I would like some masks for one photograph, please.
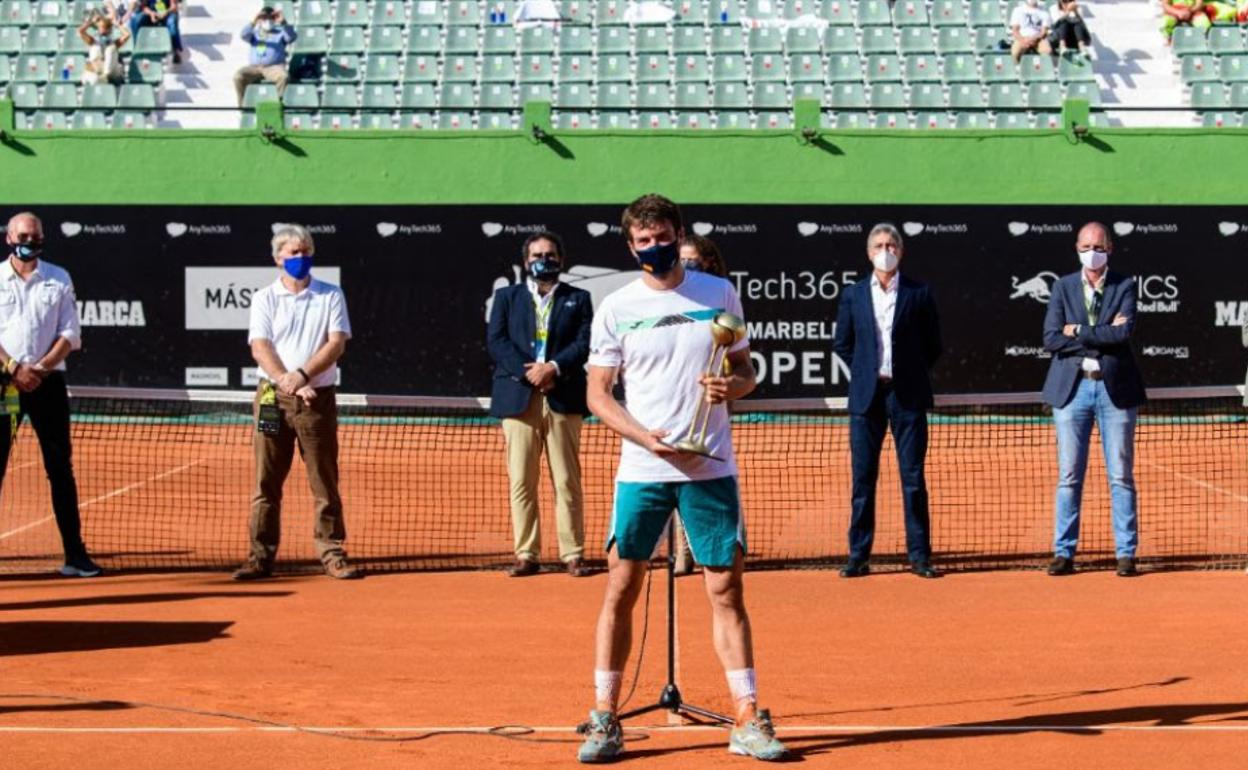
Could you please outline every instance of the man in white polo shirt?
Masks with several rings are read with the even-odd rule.
[[[311,277],[314,243],[311,234],[299,225],[286,225],[276,231],[272,240],[273,259],[281,272],[279,278],[253,295],[250,313],[249,343],[261,377],[255,402],[256,432],[253,436],[258,479],[250,518],[251,554],[247,562],[232,575],[236,581],[271,577],[280,539],[280,506],[283,484],[291,467],[296,440],[300,447],[315,502],[315,541],[326,575],[341,579],[362,578],[362,572],[347,562],[344,544],[346,536],[338,484],[338,449],[335,393],[336,365],[351,334],[345,299],[341,288]]]
[[[17,388],[19,412],[0,422],[0,483],[3,479],[16,426],[27,415],[37,436],[51,490],[53,509],[66,560],[59,573],[72,577],[95,577],[102,571],[89,557],[82,539],[77,488],[71,462],[70,409],[65,378],[65,360],[71,351],[81,348],[80,327],[73,284],[68,271],[41,259],[44,237],[41,221],[33,214],[25,212],[13,216],[7,224],[6,241],[10,254],[0,270],[0,358],[4,363],[5,390]]]
[[[726,376],[705,376],[712,340],[708,324],[720,311],[742,316],[741,302],[730,282],[709,274],[685,270],[679,261],[679,241],[684,235],[678,206],[660,195],[645,195],[628,206],[622,220],[624,234],[643,276],[608,296],[595,313],[591,333],[587,394],[588,406],[604,424],[624,438],[617,472],[614,505],[607,543],[609,579],[597,627],[595,670],[596,705],[586,726],[587,737],[577,754],[581,762],[604,762],[616,758],[624,748],[617,712],[622,673],[629,654],[632,613],[651,557],[675,509],[679,511],[695,560],[704,566],[704,580],[711,605],[714,646],[725,672],[734,702],[735,724],[730,736],[729,751],[763,760],[780,759],[787,751],[775,736],[768,711],[758,709],[750,627],[743,600],[743,570],[746,541],[726,402],[749,395],[756,383],[746,338],[731,346],[726,357],[732,368]],[[672,448],[693,421],[700,399],[711,402],[705,445],[717,460]],[[612,393],[617,376],[623,385],[627,404],[617,402]]]

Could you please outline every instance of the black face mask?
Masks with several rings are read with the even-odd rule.
[[[557,280],[561,272],[561,262],[558,258],[546,257],[534,261],[528,265],[528,271],[534,280],[544,282],[549,282]]]
[[[40,241],[32,241],[27,243],[20,243],[13,246],[13,255],[19,260],[23,262],[29,262],[39,258],[43,250],[43,243]]]
[[[671,271],[679,259],[679,242],[674,239],[671,243],[663,244],[657,244],[645,250],[639,250],[635,253],[640,266],[644,271],[656,276],[662,276]]]

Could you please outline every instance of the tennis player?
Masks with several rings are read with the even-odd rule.
[[[740,300],[729,282],[709,274],[686,271],[679,262],[679,241],[683,234],[680,210],[671,200],[648,194],[629,204],[621,219],[627,243],[644,274],[607,297],[597,311],[592,326],[588,376],[588,406],[601,421],[624,439],[617,473],[613,514],[607,541],[609,580],[597,627],[595,675],[596,707],[590,712],[589,733],[578,754],[580,762],[607,762],[622,754],[623,740],[617,712],[622,673],[630,651],[632,614],[647,568],[675,508],[683,521],[696,560],[704,566],[704,579],[712,610],[713,639],[734,700],[736,720],[728,750],[764,760],[780,759],[787,751],[775,736],[768,711],[758,709],[750,626],[743,599],[743,557],[746,544],[726,402],[747,396],[756,385],[745,338],[729,348],[730,375],[715,378],[703,375],[712,344],[708,321],[719,311],[742,315]],[[706,444],[720,460],[679,452],[664,441],[679,440],[692,421],[700,399],[712,403]],[[618,404],[611,392],[618,377],[623,383],[627,405]]]

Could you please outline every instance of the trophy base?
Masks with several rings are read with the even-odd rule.
[[[723,462],[723,458],[713,455],[705,444],[688,439],[685,439],[668,445],[682,453],[699,455],[716,461]]]

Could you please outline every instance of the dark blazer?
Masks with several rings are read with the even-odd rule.
[[[491,415],[499,418],[515,416],[527,408],[534,388],[525,379],[524,363],[535,362],[536,313],[532,295],[525,282],[499,289],[495,294],[487,334],[488,351],[495,364],[492,392]],[[589,414],[586,404],[587,383],[585,365],[588,358],[593,309],[591,295],[586,291],[560,283],[555,286],[548,326],[546,360],[557,363],[559,371],[554,387],[547,395],[552,410],[562,414]]]
[[[934,404],[929,372],[943,350],[936,304],[927,285],[898,274],[899,284],[892,331],[893,379],[894,391],[901,406],[913,410],[928,409]],[[834,344],[835,352],[850,366],[849,412],[863,415],[870,407],[877,387],[879,366],[876,328],[871,291],[871,280],[869,276],[845,288],[838,310]]]
[[[1063,407],[1072,399],[1082,375],[1082,358],[1090,357],[1099,359],[1107,393],[1115,406],[1124,409],[1141,405],[1146,399],[1144,385],[1129,344],[1136,321],[1137,288],[1135,280],[1110,271],[1105,278],[1103,303],[1096,325],[1089,325],[1080,271],[1066,275],[1053,285],[1044,324],[1043,336],[1045,349],[1053,355],[1043,389],[1043,401],[1055,407]],[[1080,334],[1073,339],[1062,335],[1065,324],[1081,324]],[[1111,322],[1119,313],[1126,317],[1127,323],[1114,327]]]

